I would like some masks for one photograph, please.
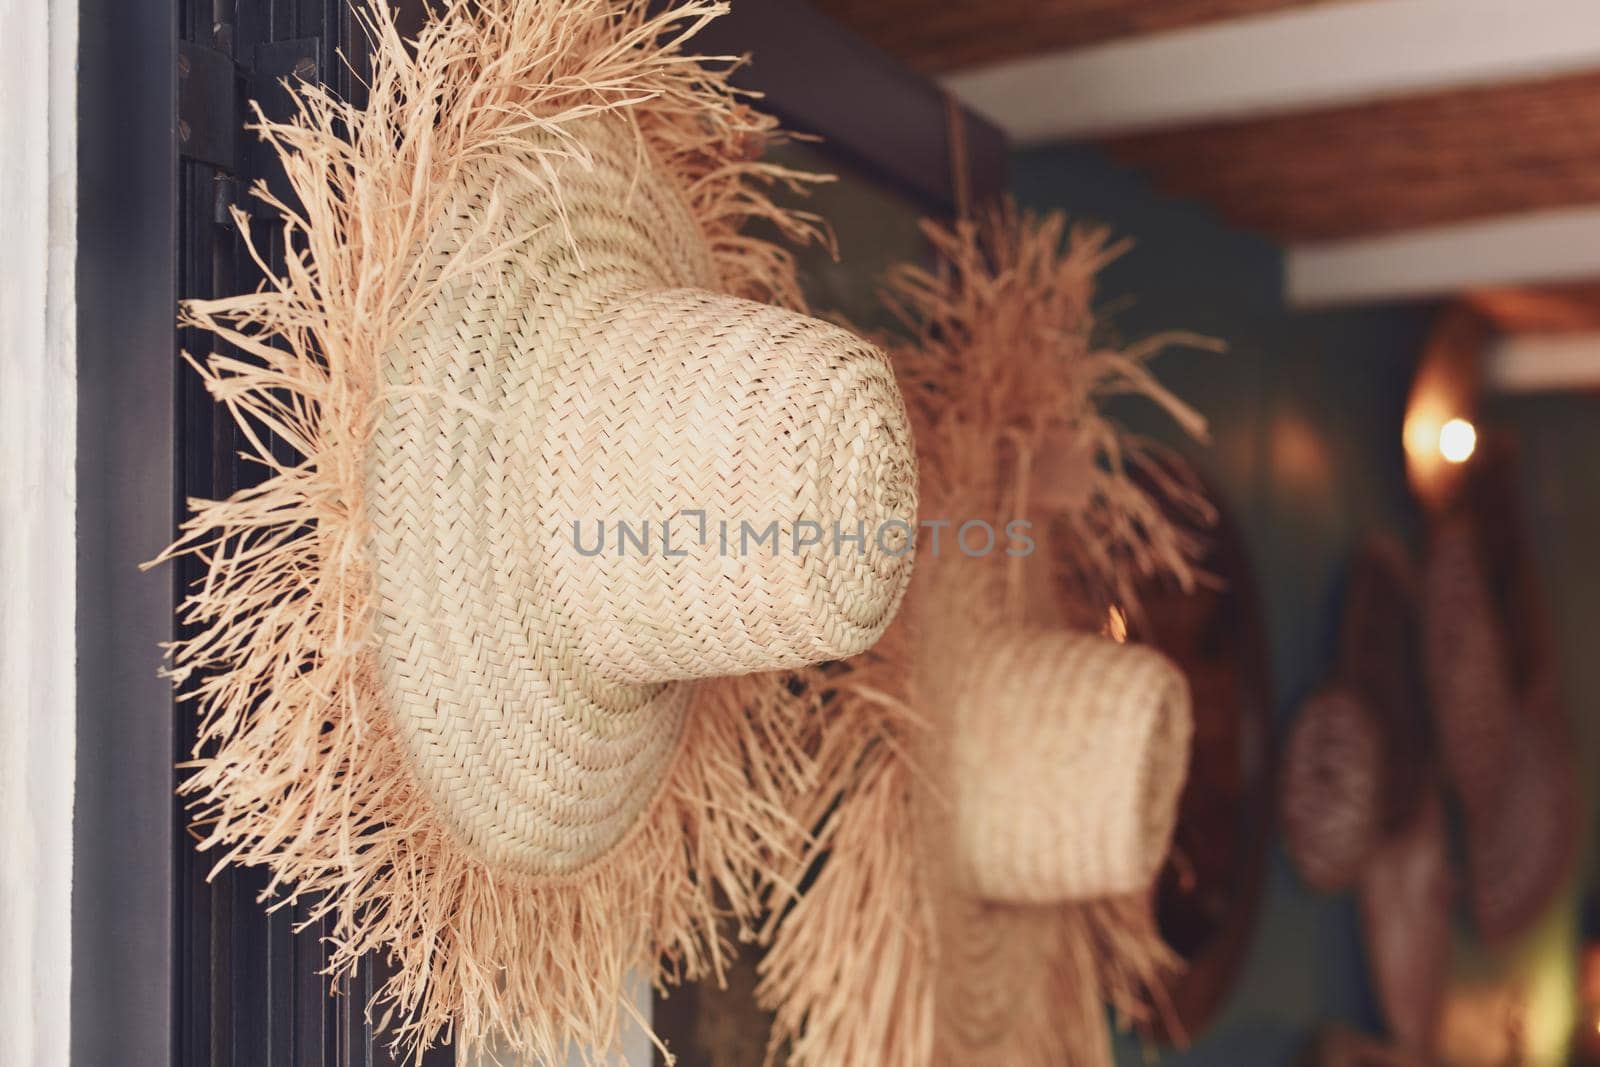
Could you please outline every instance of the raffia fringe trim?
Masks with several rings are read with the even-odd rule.
[[[187,305],[185,321],[215,334],[217,352],[199,368],[210,390],[239,423],[246,457],[261,466],[266,480],[223,501],[195,501],[181,541],[162,556],[194,555],[206,571],[181,609],[186,636],[171,648],[172,675],[199,709],[200,737],[181,789],[217,862],[267,868],[273,904],[302,900],[311,921],[330,920],[330,972],[350,973],[367,953],[387,954],[396,970],[370,1009],[411,1054],[450,1037],[464,1062],[488,1045],[550,1063],[605,1055],[618,1041],[625,977],[634,970],[667,982],[718,974],[729,948],[719,932],[728,917],[743,934],[777,871],[790,869],[804,833],[789,811],[797,792],[821,787],[806,745],[813,697],[772,676],[700,685],[685,737],[657,800],[622,846],[565,880],[529,883],[487,867],[460,845],[411,774],[372,677],[370,565],[363,496],[364,456],[383,354],[454,271],[423,284],[415,252],[464,168],[483,155],[525,150],[528,175],[560,202],[555,162],[588,162],[579,123],[602,112],[626,121],[682,190],[709,241],[726,291],[797,307],[800,300],[788,252],[745,231],[758,218],[794,239],[818,236],[813,218],[776,208],[767,190],[806,178],[753,158],[775,126],[728,87],[729,62],[685,55],[684,42],[727,5],[699,1],[653,16],[643,0],[452,0],[412,45],[400,39],[385,3],[359,11],[375,50],[366,103],[356,107],[315,86],[297,88],[298,114],[288,123],[259,122],[261,137],[282,157],[295,204],[254,192],[283,215],[284,274],[272,275],[263,248],[249,247],[268,279],[257,292]]]
[[[1146,363],[1172,343],[1217,347],[1204,339],[1174,333],[1118,350],[1097,335],[1093,304],[1095,274],[1125,249],[1096,227],[1068,227],[1064,216],[1027,217],[1008,206],[974,222],[923,227],[939,257],[937,269],[904,266],[890,273],[884,298],[906,326],[912,340],[889,347],[915,426],[926,513],[938,518],[1031,515],[1034,464],[1052,443],[1069,440],[1086,456],[1045,551],[1060,552],[1074,595],[1088,603],[1137,609],[1136,588],[1143,579],[1167,574],[1187,588],[1200,578],[1193,564],[1204,545],[1189,527],[1172,519],[1172,505],[1204,526],[1212,513],[1186,469],[1151,443],[1132,436],[1101,413],[1105,398],[1129,392],[1148,398],[1197,438],[1206,432],[1202,418],[1155,380]],[[918,836],[942,793],[918,757],[937,718],[915,683],[918,616],[943,616],[908,607],[873,651],[839,665],[827,715],[873,728],[833,734],[818,750],[820,792],[812,797],[811,816],[822,829],[801,866],[814,874],[806,893],[778,915],[757,996],[776,1016],[771,1058],[785,1052],[792,1067],[925,1067],[977,1063],[1111,1067],[1111,1044],[1103,1013],[1108,1001],[1126,1026],[1146,1019],[1165,1004],[1163,989],[1178,961],[1159,937],[1148,896],[1065,904],[1040,921],[1039,936],[1056,944],[1042,996],[1048,1004],[996,1046],[980,1050],[954,1048],[939,1020],[940,933],[936,925],[938,874]],[[996,600],[979,614],[1025,618],[1024,573],[1001,563],[978,583]],[[923,562],[911,596],[925,599],[937,568]],[[984,565],[965,559],[949,567]]]

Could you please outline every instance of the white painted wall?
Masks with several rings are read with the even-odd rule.
[[[75,0],[0,0],[0,248],[0,1064],[63,1067],[68,1063],[71,836],[74,769],[75,363],[76,66],[77,8]]]

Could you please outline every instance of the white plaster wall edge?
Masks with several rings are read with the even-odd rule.
[[[75,709],[75,348],[77,3],[72,0],[0,0],[0,145],[0,365],[0,719],[0,961],[0,1062],[59,1067],[68,1064],[71,942],[71,846]]]

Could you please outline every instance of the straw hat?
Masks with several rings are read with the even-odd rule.
[[[1147,897],[1168,850],[1187,767],[1192,725],[1188,685],[1176,666],[1152,649],[1063,629],[1034,626],[965,628],[973,602],[975,569],[923,556],[902,625],[868,656],[875,661],[841,689],[842,714],[869,714],[881,680],[898,673],[919,718],[902,739],[906,757],[872,748],[864,789],[840,820],[816,883],[793,904],[763,965],[766,1003],[776,1012],[775,1043],[788,1040],[791,1064],[1110,1064],[1104,1002],[1109,996],[1126,1017],[1143,1017],[1147,987],[1174,962],[1155,934]],[[898,658],[903,664],[891,673],[878,669]]]
[[[838,783],[837,766],[852,774],[843,793],[819,789],[811,809],[821,829],[813,884],[782,914],[763,968],[762,998],[776,1013],[774,1045],[787,1043],[795,1067],[868,1063],[896,1067],[975,1063],[1110,1066],[1105,1000],[1129,1017],[1147,1011],[1146,992],[1174,962],[1156,934],[1148,895],[1170,841],[1192,730],[1187,684],[1178,669],[1154,651],[1063,627],[1081,614],[1055,604],[1052,569],[1062,556],[1048,540],[1035,552],[971,557],[950,547],[919,538],[918,576],[901,617],[875,649],[842,665],[827,713],[872,725],[872,734],[837,737],[817,752],[823,780]],[[940,274],[909,267],[891,276],[887,298],[904,314],[915,340],[891,351],[911,406],[922,467],[924,521],[1032,521],[1035,538],[1073,530],[1076,590],[1123,590],[1151,573],[1192,579],[1188,540],[1129,469],[1150,456],[1100,416],[1097,398],[1121,390],[1153,398],[1195,429],[1199,418],[1156,385],[1142,364],[1158,345],[1117,352],[1091,345],[1093,274],[1118,251],[1101,232],[999,212],[978,222],[925,229],[944,262]]]
[[[1282,763],[1282,819],[1288,852],[1303,880],[1315,890],[1332,893],[1352,887],[1384,839],[1408,824],[1432,786],[1430,778],[1416,772],[1431,761],[1427,698],[1421,659],[1416,579],[1406,550],[1390,536],[1379,534],[1365,540],[1351,568],[1341,625],[1340,654],[1334,680],[1306,700],[1292,728]]]
[[[1421,650],[1417,568],[1404,544],[1388,533],[1377,533],[1366,538],[1353,562],[1344,603],[1336,679],[1365,702],[1374,717],[1382,740],[1383,828],[1386,833],[1407,822],[1430,784],[1416,774],[1416,768],[1431,758],[1432,741],[1429,706]]]
[[[1426,794],[1409,824],[1382,845],[1363,873],[1360,889],[1360,904],[1368,966],[1384,1018],[1399,1046],[1427,1059],[1435,1048],[1450,965],[1454,885],[1443,804],[1434,792]]]
[[[957,885],[970,896],[1001,903],[1038,904],[1127,894],[1149,887],[1166,854],[1185,771],[1190,731],[1187,683],[1176,667],[1154,650],[1070,631],[1038,628],[993,632],[959,661],[927,667],[949,666],[948,713],[950,844]]]
[[[304,250],[258,293],[191,305],[186,315],[226,343],[201,372],[234,414],[270,477],[224,502],[199,502],[176,552],[198,553],[209,569],[183,609],[195,632],[174,648],[175,673],[201,707],[201,735],[184,789],[221,860],[268,867],[279,898],[305,896],[333,923],[331,970],[347,970],[374,949],[393,956],[397,975],[380,994],[400,1009],[398,1041],[426,1047],[448,1030],[463,1058],[487,1042],[548,1062],[606,1053],[617,1038],[630,970],[671,981],[720,971],[724,916],[746,926],[804,834],[796,794],[814,787],[814,696],[778,672],[861,652],[889,625],[909,578],[917,481],[905,411],[883,355],[847,332],[756,299],[796,300],[788,254],[740,231],[755,216],[802,236],[808,223],[773,206],[763,185],[790,175],[747,158],[744,146],[773,127],[727,89],[724,69],[678,53],[684,37],[721,8],[697,3],[654,16],[643,3],[596,0],[456,0],[412,43],[400,41],[383,3],[365,14],[377,49],[364,108],[304,87],[296,122],[265,127],[301,203],[285,211],[285,247]],[[806,525],[866,535],[840,552]],[[281,461],[268,433],[299,453]]]
[[[1304,702],[1296,718],[1283,755],[1281,813],[1287,851],[1302,879],[1313,889],[1331,894],[1353,886],[1384,835],[1384,776],[1386,755],[1379,723],[1366,702],[1350,689],[1335,685],[1319,690]]]
[[[1503,656],[1513,695],[1505,707],[1505,747],[1494,754],[1505,780],[1496,803],[1463,795],[1472,909],[1479,932],[1492,944],[1502,944],[1528,932],[1548,910],[1568,880],[1578,854],[1583,822],[1580,783],[1571,725],[1561,700],[1560,657],[1533,550],[1518,499],[1522,472],[1515,450],[1490,435],[1474,460],[1455,511],[1439,536],[1473,539],[1490,616],[1503,640]]]
[[[576,870],[614,846],[654,795],[679,740],[692,689],[671,682],[796,667],[862,652],[890,621],[910,571],[905,537],[835,554],[824,541],[793,552],[795,518],[871,531],[914,514],[915,479],[903,409],[889,367],[875,348],[839,329],[786,310],[718,293],[710,250],[680,197],[660,172],[640,171],[637,146],[617,122],[598,118],[573,128],[589,149],[589,165],[558,170],[560,202],[499,158],[466,179],[432,231],[421,284],[434,291],[382,366],[390,399],[376,413],[366,474],[375,602],[372,638],[382,692],[420,777],[469,843],[490,863],[543,876]],[[473,228],[477,248],[506,250],[443,278]],[[701,539],[689,512],[740,523],[726,552],[720,528]],[[758,531],[777,521],[787,545],[750,550],[744,522]]]
[[[934,1063],[1079,1063],[1104,1035],[1099,948],[1084,950],[1096,935],[1073,905],[1127,898],[1149,890],[1167,854],[1186,772],[1192,727],[1188,685],[1176,667],[1154,650],[1064,629],[993,630],[964,656],[920,651],[914,672],[930,722],[918,749],[920,765],[944,770],[915,802],[925,847],[924,867],[931,891],[940,965],[935,987]],[[1064,1026],[1062,1014],[1080,1017]]]
[[[1544,915],[1572,873],[1578,855],[1582,824],[1582,803],[1571,733],[1552,687],[1526,699],[1519,708],[1518,728],[1506,757],[1509,777],[1502,805],[1475,813],[1465,823],[1472,910],[1479,931],[1490,944],[1501,944],[1524,934]]]
[[[1441,522],[1432,535],[1422,580],[1423,660],[1438,741],[1449,778],[1469,815],[1495,809],[1505,796],[1510,765],[1505,757],[1516,731],[1516,699],[1509,645],[1484,561],[1480,539],[1470,520],[1459,517]]]

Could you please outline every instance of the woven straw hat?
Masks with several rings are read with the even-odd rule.
[[[1479,932],[1490,944],[1502,944],[1526,933],[1546,912],[1571,875],[1578,855],[1582,823],[1582,801],[1570,729],[1552,690],[1531,695],[1519,708],[1518,728],[1506,757],[1509,766],[1507,787],[1502,805],[1470,815],[1466,822],[1467,858],[1473,913]]]
[[[1383,827],[1386,833],[1407,822],[1430,783],[1415,774],[1416,767],[1430,760],[1433,741],[1421,646],[1420,610],[1417,569],[1407,548],[1391,534],[1380,533],[1367,537],[1353,562],[1344,603],[1337,673],[1338,682],[1365,701],[1377,724],[1383,744],[1381,775],[1384,795]]]
[[[200,553],[209,571],[184,608],[194,633],[174,648],[175,673],[201,708],[198,754],[184,787],[222,860],[267,867],[275,894],[308,898],[332,926],[330,969],[347,972],[369,951],[388,953],[397,973],[379,995],[399,1009],[395,1039],[415,1049],[449,1032],[465,1062],[487,1043],[546,1062],[604,1055],[618,1038],[630,971],[672,982],[721,970],[726,918],[748,933],[772,879],[794,862],[807,827],[802,791],[822,785],[808,748],[851,723],[816,723],[816,696],[782,672],[865,650],[892,619],[909,578],[917,480],[905,410],[883,355],[850,334],[790,310],[798,301],[789,254],[742,231],[756,217],[803,238],[809,222],[772,204],[765,186],[797,177],[749,158],[746,146],[774,130],[726,87],[726,66],[680,54],[691,32],[723,9],[695,2],[657,15],[633,0],[452,0],[415,42],[401,41],[382,2],[364,13],[377,51],[364,105],[302,86],[297,120],[264,126],[300,202],[284,206],[284,247],[302,250],[257,293],[190,306],[187,317],[225,342],[201,370],[269,471],[261,486],[197,507],[175,552]],[[268,433],[299,454],[283,462]]]
[[[992,631],[963,657],[932,651],[959,631],[958,623],[919,653],[915,674],[929,720],[918,763],[945,770],[917,801],[936,932],[942,961],[935,989],[935,1064],[1078,1062],[1074,1046],[1103,1032],[1099,960],[1084,948],[1095,936],[1078,906],[1122,900],[1149,890],[1168,851],[1187,766],[1192,725],[1187,683],[1174,665],[1153,650],[1092,635],[1046,628]],[[1070,1036],[1059,1034],[1062,1013],[1081,1015]]]
[[[1386,755],[1380,725],[1366,701],[1348,688],[1336,685],[1319,690],[1303,703],[1289,736],[1282,764],[1281,815],[1288,853],[1302,879],[1312,888],[1327,893],[1343,891],[1354,884],[1385,834],[1384,815]]]
[[[975,557],[920,539],[917,577],[900,618],[872,651],[842,664],[825,711],[873,727],[820,748],[824,780],[846,788],[812,795],[819,836],[814,880],[781,917],[759,990],[796,1067],[870,1063],[893,1067],[970,1064],[1110,1066],[1107,999],[1128,1019],[1146,1012],[1148,993],[1174,961],[1156,933],[1148,895],[1170,842],[1192,729],[1187,681],[1154,650],[1067,628],[1079,616],[1105,619],[1107,603],[1068,612],[1055,602],[1052,568],[1068,557],[1073,589],[1115,594],[1156,573],[1191,580],[1189,541],[1129,468],[1151,457],[1100,415],[1097,398],[1120,390],[1155,399],[1191,428],[1199,418],[1156,385],[1142,364],[1160,345],[1113,352],[1090,344],[1092,277],[1117,252],[1102,232],[1004,212],[951,229],[925,228],[947,270],[908,268],[891,275],[887,297],[904,314],[915,341],[890,350],[911,408],[921,467],[924,521],[1032,521],[1035,538],[1071,537],[1073,550]]]
[[[958,885],[972,897],[1011,904],[1044,904],[1133,893],[1150,886],[1166,854],[1185,771],[1191,725],[1186,681],[1174,665],[1153,650],[1066,630],[1036,629],[991,633],[961,661],[948,691],[949,803],[954,831],[950,843]]]
[[[1474,567],[1481,628],[1493,633],[1511,694],[1504,703],[1438,708],[1441,732],[1466,751],[1457,756],[1462,794],[1472,910],[1480,934],[1491,944],[1502,944],[1527,933],[1548,910],[1572,873],[1582,830],[1580,785],[1572,728],[1561,700],[1560,660],[1533,548],[1521,518],[1518,489],[1522,476],[1517,454],[1504,442],[1490,437],[1473,462],[1455,511],[1441,519],[1434,543],[1438,566],[1463,566],[1451,558],[1463,556]],[[1504,785],[1488,798],[1472,786],[1485,772],[1469,773],[1490,758],[1475,747],[1499,743],[1492,756]],[[1473,726],[1485,718],[1492,726]]]
[[[1360,902],[1367,961],[1384,1019],[1400,1047],[1426,1058],[1434,1051],[1450,966],[1454,888],[1447,827],[1442,803],[1435,793],[1426,794],[1409,824],[1380,847],[1361,877]]]
[[[1458,518],[1442,522],[1433,534],[1423,572],[1422,593],[1423,662],[1438,741],[1449,779],[1469,814],[1494,810],[1506,795],[1510,763],[1505,759],[1516,730],[1516,699],[1509,645],[1482,555],[1480,538],[1469,520]]]
[[[589,165],[560,170],[561,201],[493,156],[446,204],[424,259],[431,296],[382,368],[390,399],[377,413],[366,477],[376,609],[372,636],[382,688],[420,776],[469,842],[490,862],[534,874],[565,874],[616,844],[654,794],[679,738],[691,691],[678,681],[789,668],[856,654],[872,644],[892,617],[910,572],[905,532],[877,539],[885,523],[914,516],[915,478],[903,408],[889,367],[876,349],[844,331],[791,311],[717,293],[711,250],[680,196],[655,169],[641,168],[637,145],[617,120],[595,119],[573,131],[589,148]],[[793,552],[796,520],[871,532],[861,551],[833,552],[827,539]],[[441,280],[473,230],[477,248],[506,250]],[[751,550],[744,523],[759,531],[777,522],[784,545]],[[700,539],[697,514],[739,523],[726,550],[720,528]]]

